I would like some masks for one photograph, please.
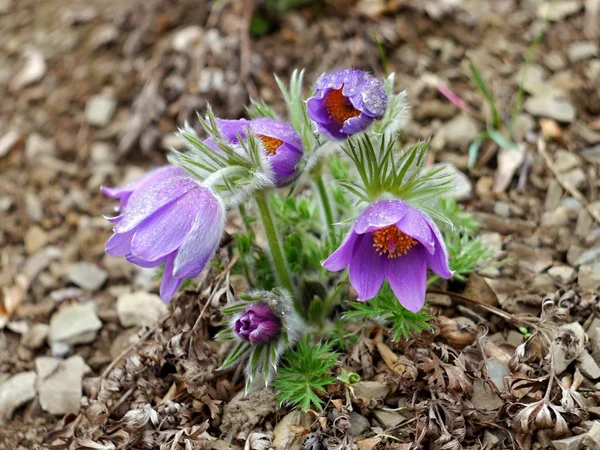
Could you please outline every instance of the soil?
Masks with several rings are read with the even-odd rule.
[[[509,122],[530,48],[542,24],[544,1],[329,0],[274,14],[258,3],[253,13],[269,20],[270,32],[260,37],[247,34],[250,1],[147,0],[143,1],[0,0],[0,287],[0,389],[14,375],[35,370],[38,378],[29,398],[10,408],[0,394],[0,449],[65,448],[295,448],[549,448],[557,440],[581,435],[582,445],[599,445],[600,364],[600,304],[600,199],[600,60],[597,1],[559,1],[538,47],[532,49],[523,106],[514,134],[522,150],[508,153],[486,140],[474,169],[467,169],[467,146],[489,123],[489,107],[468,76],[469,59],[475,62],[495,97],[502,119]],[[234,276],[207,273],[198,290],[181,293],[157,325],[145,323],[122,325],[116,299],[134,291],[157,292],[154,275],[103,253],[112,226],[101,216],[114,212],[99,187],[119,185],[164,162],[170,148],[177,145],[173,132],[210,103],[220,117],[240,118],[250,95],[284,109],[272,73],[287,79],[294,68],[305,68],[309,82],[326,70],[341,66],[395,73],[399,88],[407,89],[413,115],[404,135],[405,143],[432,137],[432,162],[445,162],[464,175],[460,201],[480,221],[483,240],[503,263],[482,267],[465,281],[440,286],[429,298],[436,311],[434,331],[396,343],[376,324],[355,330],[361,337],[340,360],[340,366],[390,388],[380,399],[353,397],[341,383],[330,386],[325,412],[290,417],[291,408],[278,408],[270,392],[258,393],[260,409],[234,399],[242,388],[240,371],[215,373],[227,350],[210,339],[220,319],[218,307],[239,289]],[[50,356],[61,359],[79,357],[85,362],[82,390],[74,394],[80,410],[46,404],[41,364]],[[82,330],[74,330],[68,347],[52,341],[53,320],[92,301],[92,315],[70,317]],[[568,359],[563,373],[547,367],[549,347]],[[446,86],[465,103],[463,112],[441,93]],[[384,421],[381,411],[402,415],[396,424]],[[231,244],[219,250],[225,266],[231,259]],[[361,419],[367,420],[367,429],[351,434]],[[244,427],[236,416],[248,412],[253,412]],[[489,383],[505,372],[505,386]],[[538,109],[534,102],[561,98]]]

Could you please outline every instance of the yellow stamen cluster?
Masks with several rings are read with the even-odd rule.
[[[257,135],[257,136],[262,142],[267,152],[274,155],[276,154],[278,149],[283,143],[283,141],[279,139],[263,135]]]
[[[343,86],[342,84],[342,88],[335,90],[331,90],[327,93],[324,101],[326,109],[330,119],[337,125],[341,127],[347,119],[359,116],[360,115],[360,111],[354,108],[348,99],[342,94]]]
[[[387,254],[387,258],[395,258],[402,255],[406,255],[410,249],[417,245],[417,241],[411,237],[405,234],[394,225],[391,225],[372,232],[374,242],[373,246],[380,255]]]

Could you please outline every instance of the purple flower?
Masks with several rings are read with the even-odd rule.
[[[317,125],[318,130],[336,139],[344,139],[369,127],[373,120],[382,118],[385,112],[387,104],[387,96],[382,81],[360,70],[354,69],[347,69],[324,74],[316,81],[314,89],[314,96],[307,100],[307,114]]]
[[[224,139],[232,143],[238,143],[238,137],[245,139],[248,132],[252,133],[261,141],[271,163],[275,176],[275,185],[280,186],[285,185],[296,173],[296,167],[303,155],[303,149],[301,138],[290,124],[277,120],[268,118],[259,118],[251,120],[242,119],[236,120],[229,120],[217,119],[217,125]],[[213,148],[217,146],[212,141],[208,140],[204,142]]]
[[[131,262],[139,266],[149,268],[165,264],[160,290],[160,295],[164,301],[169,301],[185,278],[193,278],[201,272],[215,252],[219,244],[225,223],[225,210],[219,198],[209,189],[190,176],[175,171],[168,177],[148,179],[149,173],[145,178],[146,180],[130,193],[126,205],[120,215],[109,220],[115,224],[113,236],[107,241],[106,252],[113,256],[124,256]]]
[[[136,180],[124,186],[117,188],[110,188],[102,186],[101,189],[102,193],[111,198],[120,200],[119,210],[123,210],[127,204],[132,195],[135,191],[142,192],[150,186],[158,183],[172,177],[186,174],[185,170],[180,167],[169,165],[152,170]]]
[[[442,278],[449,278],[453,275],[448,266],[448,258],[444,243],[439,230],[433,222],[425,213],[401,200],[381,200],[373,203],[359,216],[343,244],[323,262],[323,266],[330,271],[339,271],[349,266],[350,283],[357,290],[360,301],[369,300],[377,294],[384,280],[387,279],[394,293],[404,307],[411,311],[416,312],[424,306],[428,266]]]
[[[252,304],[239,315],[233,322],[233,330],[238,337],[253,344],[265,344],[271,342],[277,338],[281,330],[281,321],[275,313],[267,303],[258,302]]]

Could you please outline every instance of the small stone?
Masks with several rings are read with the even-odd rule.
[[[554,228],[558,227],[565,226],[569,223],[569,217],[566,212],[564,208],[560,207],[552,211],[548,211],[544,212],[542,216],[541,223],[542,227],[547,228]]]
[[[548,271],[548,273],[552,279],[561,285],[566,285],[573,282],[576,277],[576,271],[572,267],[566,266],[552,266]]]
[[[0,14],[5,14],[9,13],[13,5],[13,0],[0,0]]]
[[[50,344],[51,356],[62,359],[66,357],[70,350],[70,346],[68,344],[61,342],[54,342]]]
[[[48,243],[48,236],[46,232],[41,228],[37,226],[32,226],[34,227],[29,228],[25,234],[24,239],[26,252],[30,255],[35,253],[42,248]]]
[[[381,382],[375,381],[360,381],[352,385],[355,397],[360,398],[372,400],[381,400],[385,398],[389,393],[391,389],[387,384]]]
[[[115,158],[115,154],[112,148],[108,143],[99,141],[100,142],[95,142],[91,145],[90,152],[91,160],[96,163],[111,161]]]
[[[22,338],[21,343],[24,347],[34,350],[40,348],[44,343],[48,335],[49,331],[49,326],[46,324],[39,323],[33,325]]]
[[[522,344],[524,340],[524,338],[523,334],[515,330],[510,330],[507,335],[506,340],[507,343],[515,347],[516,347]]]
[[[528,114],[524,113],[521,113],[516,116],[514,123],[514,134],[519,138],[524,139],[529,133],[533,131],[536,126],[536,123],[532,117]]]
[[[578,278],[578,283],[581,288],[585,291],[595,291],[600,289],[600,261],[599,261],[591,265],[583,265],[579,267]]]
[[[568,49],[568,55],[571,62],[575,63],[583,60],[592,58],[598,56],[598,46],[594,42],[588,41],[578,41],[571,44]]]
[[[583,445],[583,441],[586,435],[584,434],[579,435],[559,440],[550,441],[555,450],[580,450]]]
[[[585,332],[582,327],[578,322],[574,322],[560,326],[557,330],[555,340],[552,344],[551,350],[553,355],[556,373],[558,375],[562,374],[572,362],[576,360],[579,355],[583,352],[585,345]]]
[[[96,337],[97,331],[102,327],[102,323],[98,318],[96,311],[96,307],[94,302],[85,302],[87,303],[69,305],[62,308],[51,316],[50,323],[49,342],[61,342],[70,345],[93,342]]]
[[[509,218],[511,215],[511,211],[510,204],[507,203],[502,201],[497,201],[494,205],[494,213],[501,217],[505,218]]]
[[[482,410],[492,410],[500,408],[505,403],[491,388],[487,383],[477,378],[473,383],[473,391],[471,400],[475,408]]]
[[[289,449],[297,438],[297,435],[291,431],[290,426],[296,425],[300,424],[301,416],[301,412],[298,410],[294,410],[286,415],[278,422],[273,431],[273,439],[272,446],[277,450],[285,450]]]
[[[122,326],[126,327],[133,326],[152,326],[164,315],[168,312],[168,308],[158,295],[152,294],[142,291],[138,291],[133,293],[123,293],[118,297],[116,305],[117,313]]]
[[[392,428],[405,421],[407,419],[399,413],[395,411],[375,410],[373,412],[378,421],[383,425],[384,429]]]
[[[585,449],[594,450],[600,450],[600,421],[595,421],[585,436],[583,440],[583,445]]]
[[[8,154],[9,151],[14,148],[19,141],[20,141],[21,137],[19,133],[13,130],[12,130],[0,137],[0,158],[1,158]]]
[[[430,293],[426,293],[426,301],[430,304],[435,306],[448,307],[452,306],[452,301],[450,296],[444,294]]]
[[[563,190],[560,184],[556,180],[552,180],[549,184],[545,201],[545,211],[553,211],[559,206],[561,199],[563,195]]]
[[[45,155],[54,155],[56,152],[56,147],[55,143],[52,139],[48,139],[36,133],[32,133],[34,134],[29,135],[26,141],[24,154],[28,161],[34,161],[38,160],[40,156]]]
[[[590,342],[590,347],[592,351],[592,355],[597,363],[600,364],[600,318],[595,317],[588,329],[588,335]]]
[[[585,184],[586,178],[585,173],[582,168],[577,168],[564,173],[564,180],[577,189],[580,189]]]
[[[36,374],[33,370],[16,374],[9,378],[0,385],[0,424],[4,424],[5,419],[10,419],[15,409],[34,398],[36,394],[35,382],[36,380]]]
[[[576,116],[576,111],[573,105],[567,100],[561,97],[553,96],[544,96],[542,97],[530,97],[525,102],[524,107],[527,112],[537,117],[544,117],[553,119],[562,122],[570,123],[574,121]]]
[[[200,43],[202,39],[204,34],[202,28],[196,25],[192,25],[182,29],[176,33],[173,39],[173,47],[176,51],[183,52],[187,52],[192,48]]]
[[[34,48],[28,48],[24,54],[26,60],[24,66],[18,74],[13,79],[11,83],[11,88],[14,90],[18,90],[30,84],[36,83],[42,79],[46,71],[46,64],[42,52]]]
[[[448,163],[435,163],[427,171],[443,167],[445,168],[444,173],[447,173],[452,182],[453,186],[452,190],[447,195],[447,197],[454,198],[458,201],[466,200],[472,196],[473,186],[467,175],[460,171],[454,164]]]
[[[32,193],[28,192],[25,195],[25,207],[26,213],[29,219],[34,222],[39,222],[43,219],[44,215],[42,204],[39,198]]]
[[[576,236],[582,239],[586,238],[589,234],[592,228],[593,223],[593,219],[587,210],[583,209],[579,212],[578,216],[575,231]]]
[[[446,142],[450,148],[466,149],[469,145],[476,137],[479,131],[479,130],[476,124],[469,116],[464,113],[462,113],[443,125],[441,129],[444,135]]]
[[[368,420],[363,416],[355,411],[351,411],[348,415],[349,420],[350,424],[350,434],[353,436],[357,436],[361,435],[365,432],[370,429],[370,424]]]
[[[556,22],[561,21],[570,16],[574,15],[582,9],[583,5],[579,0],[564,0],[560,2],[547,1],[540,4],[537,11],[539,17],[547,20]]]
[[[585,158],[590,160],[593,162],[600,162],[600,144],[590,147],[586,148],[581,151],[581,155]]]
[[[573,153],[566,150],[558,150],[555,154],[555,167],[561,172],[566,172],[570,170],[580,166],[581,163],[579,158]]]
[[[114,25],[109,23],[101,25],[94,30],[91,37],[89,42],[90,48],[94,51],[107,46],[113,43],[118,39],[119,35],[118,28]]]
[[[586,349],[577,357],[577,367],[583,375],[590,379],[595,380],[600,378],[600,368],[590,353]]]
[[[551,51],[544,56],[544,62],[547,67],[551,70],[555,72],[559,71],[565,68],[567,64],[566,60],[559,52]]]
[[[586,250],[579,256],[575,262],[574,266],[588,265],[592,264],[600,260],[600,243],[590,249]]]
[[[117,103],[113,96],[104,94],[100,94],[89,99],[86,105],[85,114],[86,119],[89,124],[101,128],[106,127],[110,122],[116,110]]]
[[[43,410],[51,414],[57,415],[74,414],[79,411],[82,394],[82,381],[83,375],[91,371],[81,356],[77,355],[70,358],[65,361],[53,358],[45,357],[36,358],[36,369],[38,373],[37,388],[39,395],[40,404]]]
[[[101,287],[105,282],[107,278],[107,272],[94,264],[86,261],[82,261],[73,265],[68,275],[69,280],[81,288],[88,291],[93,291]]]

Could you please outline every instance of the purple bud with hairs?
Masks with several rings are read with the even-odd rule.
[[[258,302],[250,305],[233,321],[233,332],[241,339],[247,341],[254,345],[262,345],[273,341],[277,339],[281,331],[281,321],[276,314],[267,303]]]

